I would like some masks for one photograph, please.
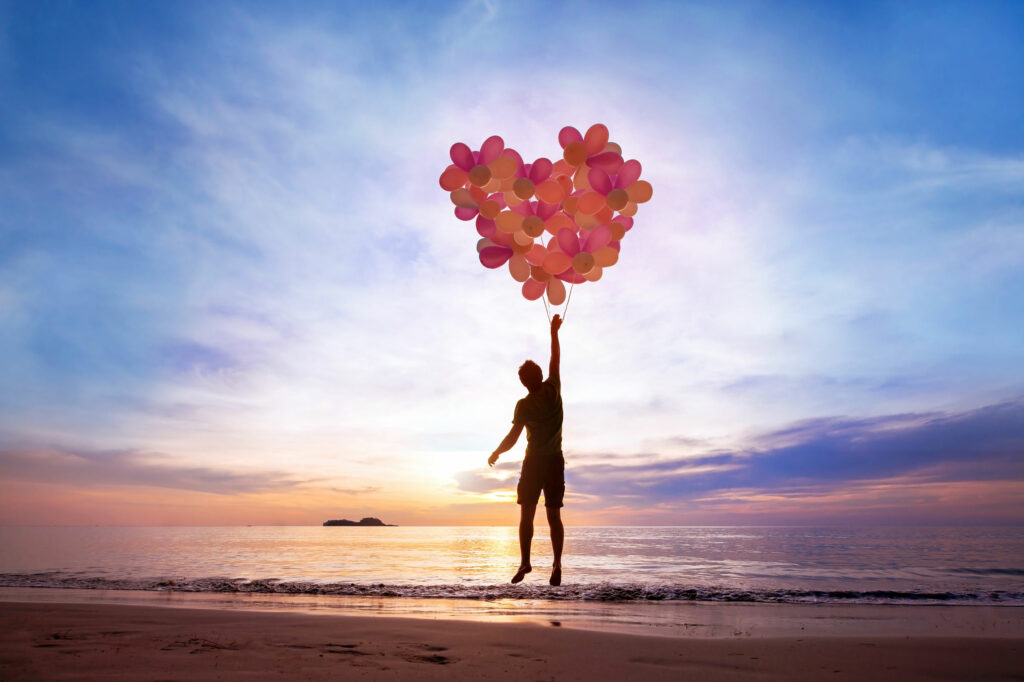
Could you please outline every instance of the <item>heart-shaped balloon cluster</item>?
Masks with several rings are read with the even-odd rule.
[[[440,176],[440,186],[450,194],[457,218],[465,221],[474,220],[480,237],[477,248],[481,264],[493,270],[507,264],[510,273],[522,286],[523,297],[533,301],[546,294],[552,305],[560,305],[567,297],[564,283],[579,284],[600,280],[604,270],[618,262],[622,239],[631,228],[638,204],[648,201],[652,195],[651,184],[641,179],[641,164],[636,160],[624,161],[620,145],[610,141],[607,127],[596,123],[583,135],[574,127],[564,127],[557,137],[564,153],[556,163],[544,157],[527,164],[514,149],[505,147],[502,137],[490,136],[476,152],[461,142],[453,145],[450,152],[452,162]]]

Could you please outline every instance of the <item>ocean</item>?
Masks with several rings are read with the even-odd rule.
[[[519,563],[516,527],[0,527],[0,587],[199,593],[230,593],[408,599],[515,600],[626,602],[914,603],[1024,605],[1024,527],[955,527],[814,528],[804,527],[567,527],[562,587],[554,588],[546,584],[552,558],[546,529],[540,521],[534,540],[533,572],[520,586],[507,583]]]

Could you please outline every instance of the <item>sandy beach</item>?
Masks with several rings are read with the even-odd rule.
[[[802,609],[809,617],[775,619],[776,626],[762,636],[752,629],[719,636],[646,636],[563,627],[558,621],[521,623],[480,622],[434,618],[383,617],[186,608],[94,603],[7,602],[0,603],[0,677],[4,680],[75,680],[108,679],[159,680],[285,679],[456,680],[677,680],[681,679],[880,680],[1024,679],[1024,609],[1017,607],[814,606],[702,604],[696,612],[711,615],[739,607],[749,621],[756,621],[758,612],[776,615]],[[855,624],[874,620],[881,608],[887,625],[874,634]]]

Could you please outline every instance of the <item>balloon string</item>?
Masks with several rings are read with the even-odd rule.
[[[564,322],[567,316],[568,307],[571,302],[571,298],[574,285],[574,283],[571,283],[569,292],[565,308],[562,314],[562,321]]]
[[[544,305],[549,325],[551,321],[551,315],[546,296],[546,294],[542,296],[542,301]]]

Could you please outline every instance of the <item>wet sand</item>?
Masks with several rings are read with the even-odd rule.
[[[696,613],[729,622],[741,608],[748,622],[756,622],[760,612],[777,626],[699,637],[686,627],[687,636],[648,636],[565,627],[558,622],[491,622],[455,620],[443,615],[416,618],[185,608],[115,604],[0,601],[0,680],[80,680],[103,679],[164,680],[269,679],[494,680],[735,680],[877,680],[1024,679],[1024,607],[796,606],[814,617],[785,618],[789,605],[695,604]],[[872,622],[888,623],[884,628],[864,626]]]

